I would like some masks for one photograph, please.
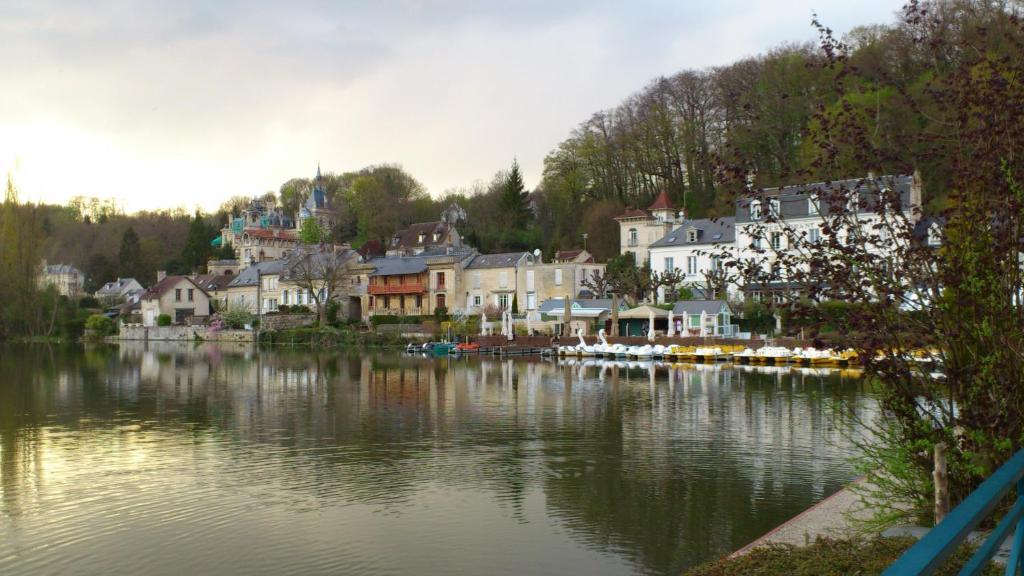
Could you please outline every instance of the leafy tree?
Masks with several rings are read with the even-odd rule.
[[[882,503],[909,502],[914,521],[933,521],[932,453],[938,443],[946,445],[950,498],[955,505],[1024,445],[1024,316],[1019,299],[1024,290],[1019,254],[1024,253],[1024,188],[1020,183],[1024,160],[1018,149],[1024,138],[1024,114],[1010,104],[1024,101],[1024,23],[996,5],[951,2],[934,11],[935,3],[909,4],[899,28],[911,41],[901,43],[912,57],[924,48],[927,53],[914,63],[914,86],[874,70],[870,71],[900,87],[891,96],[891,108],[915,118],[916,128],[877,135],[886,128],[857,105],[815,106],[805,177],[820,171],[831,172],[853,165],[890,167],[907,174],[918,164],[932,167],[931,183],[945,191],[946,205],[931,224],[941,225],[940,246],[930,245],[917,234],[923,207],[910,206],[888,179],[864,179],[854,184],[815,185],[819,204],[840,208],[822,212],[822,239],[811,241],[806,234],[770,214],[751,231],[762,236],[769,225],[784,232],[789,247],[730,263],[743,276],[758,282],[778,281],[781,275],[797,289],[786,295],[785,311],[805,324],[836,327],[830,345],[856,350],[867,376],[877,382],[881,408],[876,422],[858,422],[870,428],[872,440],[863,444],[863,466]],[[851,48],[820,26],[826,68],[834,79],[834,92],[853,92],[878,80],[853,63]],[[941,373],[921,369],[915,353],[925,353],[942,367]],[[871,223],[847,207],[855,199],[870,211]],[[903,520],[908,511],[894,507],[882,509],[888,520]],[[856,312],[836,315],[827,302],[843,301]],[[723,172],[739,176],[743,169],[734,165]]]
[[[299,238],[302,243],[307,244],[318,244],[326,240],[326,235],[316,218],[305,218],[302,222],[299,232]]]

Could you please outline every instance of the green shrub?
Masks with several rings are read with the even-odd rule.
[[[292,307],[288,305],[283,304],[279,304],[281,305],[278,305],[277,311],[282,314],[287,314],[291,312]]]
[[[114,332],[115,324],[112,319],[104,315],[98,314],[93,314],[87,318],[85,325],[85,329],[92,331],[96,336],[106,336],[111,334]]]
[[[337,323],[338,318],[338,314],[341,306],[340,303],[334,300],[332,300],[327,303],[325,313],[327,323],[332,325]]]
[[[166,314],[160,314],[157,319],[157,326],[170,326],[172,323],[172,319],[170,315]]]
[[[247,325],[253,325],[255,317],[249,310],[244,308],[235,307],[229,308],[220,314],[220,316],[226,326],[231,329],[241,329]]]

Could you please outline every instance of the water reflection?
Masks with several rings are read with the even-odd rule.
[[[82,349],[20,347],[0,350],[0,573],[121,573],[142,568],[151,573],[241,574],[312,573],[671,573],[742,545],[850,481],[850,433],[840,416],[841,404],[866,415],[875,408],[864,383],[851,375],[807,369],[497,359],[433,360],[388,353],[364,355],[206,345],[153,343]]]

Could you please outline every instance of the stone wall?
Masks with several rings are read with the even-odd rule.
[[[286,330],[312,326],[315,322],[317,318],[315,314],[269,314],[262,317],[262,327],[264,331],[279,330]]]
[[[253,342],[253,332],[242,330],[223,330],[215,332],[209,330],[204,326],[182,326],[146,327],[139,325],[122,325],[117,340],[181,341],[200,341]]]

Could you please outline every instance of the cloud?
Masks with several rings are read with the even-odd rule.
[[[122,197],[129,209],[179,205],[214,208],[231,195],[262,193],[295,176],[312,173],[318,160],[331,171],[354,170],[373,163],[400,162],[434,193],[490,177],[517,156],[531,185],[539,179],[544,156],[577,124],[599,109],[610,107],[657,76],[686,68],[723,64],[787,40],[814,39],[809,23],[814,2],[748,4],[729,0],[708,5],[676,2],[358,2],[101,2],[88,5],[42,0],[0,6],[0,37],[4,37],[5,55],[0,82],[0,170],[14,169],[22,190],[32,198],[58,202],[79,194]],[[822,17],[840,31],[857,23],[888,21],[899,2],[876,1],[864,3],[828,3]]]

